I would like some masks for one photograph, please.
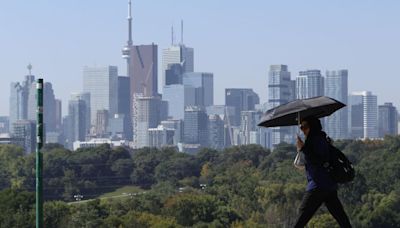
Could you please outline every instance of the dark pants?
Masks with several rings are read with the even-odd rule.
[[[337,190],[329,191],[322,190],[316,189],[310,190],[312,191],[307,191],[303,198],[300,208],[300,214],[296,223],[295,227],[304,227],[308,222],[317,210],[321,205],[324,202],[328,210],[342,228],[346,228],[351,227],[349,220],[337,195]]]

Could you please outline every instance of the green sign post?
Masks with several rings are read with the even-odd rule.
[[[43,161],[42,154],[41,150],[43,145],[43,79],[38,79],[37,82],[37,135],[36,158],[36,228],[43,228],[43,198],[42,169],[42,165]]]

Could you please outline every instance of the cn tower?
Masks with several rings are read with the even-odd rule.
[[[127,65],[127,76],[129,77],[133,76],[131,74],[130,62],[131,56],[131,51],[133,47],[132,36],[132,21],[131,4],[131,0],[129,0],[128,3],[128,18],[127,16],[128,24],[128,39],[127,43],[122,50],[122,58],[125,59],[126,59]]]

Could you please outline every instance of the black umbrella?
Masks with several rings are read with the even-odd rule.
[[[314,116],[318,118],[326,117],[330,115],[339,109],[346,106],[346,105],[332,98],[323,96],[313,98],[296,100],[276,107],[267,111],[262,118],[258,126],[268,127],[289,126],[295,125],[299,124],[300,118],[304,118],[310,116]]]

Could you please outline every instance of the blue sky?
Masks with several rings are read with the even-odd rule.
[[[262,101],[266,101],[268,67],[272,64],[288,64],[293,79],[300,70],[311,69],[331,70],[342,69],[349,69],[349,91],[369,90],[378,95],[378,103],[390,101],[400,106],[400,98],[397,91],[400,84],[398,68],[400,61],[400,1],[391,0],[215,0],[133,0],[133,15],[134,19],[133,34],[135,44],[148,44],[153,42],[159,45],[159,61],[161,61],[161,51],[170,44],[170,35],[171,25],[175,24],[178,40],[179,36],[180,19],[184,19],[185,29],[185,43],[195,49],[195,71],[214,72],[215,104],[224,103],[224,87],[252,87],[260,96]],[[121,76],[125,74],[125,65],[120,52],[127,39],[127,0],[14,0],[0,2],[0,115],[8,115],[9,84],[13,81],[21,81],[27,72],[26,65],[32,63],[33,73],[53,83],[57,97],[62,99],[65,113],[67,101],[71,92],[82,91],[82,65],[118,65]]]

